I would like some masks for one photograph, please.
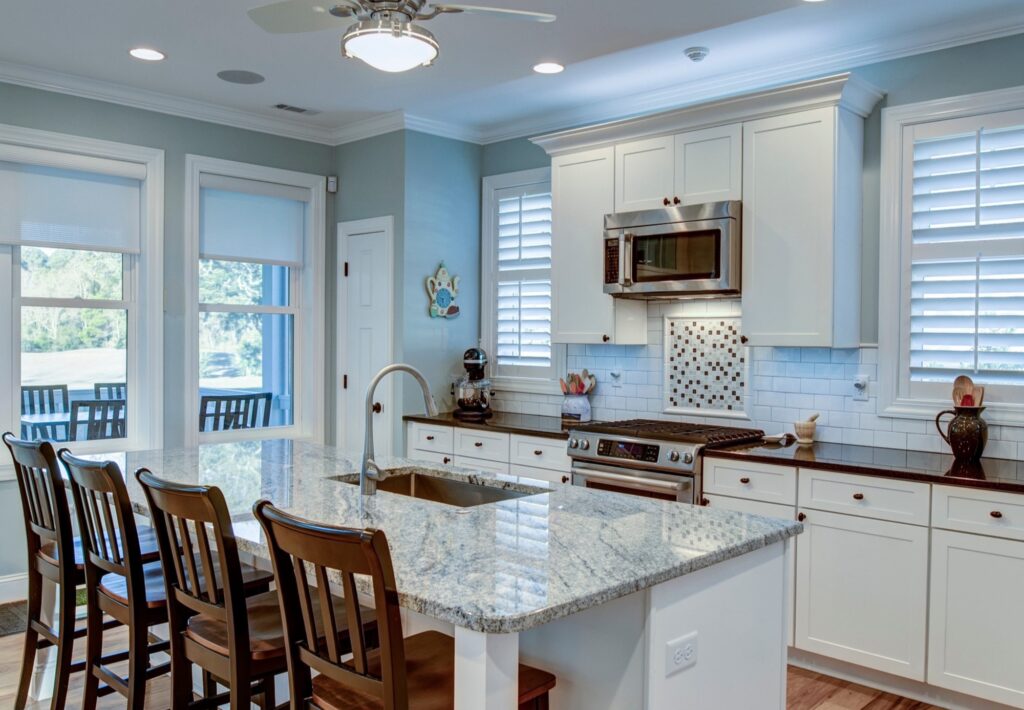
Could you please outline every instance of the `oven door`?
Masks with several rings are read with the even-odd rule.
[[[664,500],[693,503],[694,499],[694,479],[688,476],[657,473],[626,468],[574,461],[572,465],[572,481],[573,485]]]

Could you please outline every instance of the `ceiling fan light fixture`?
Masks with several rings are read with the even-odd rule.
[[[379,70],[394,73],[407,71],[420,66],[430,66],[439,54],[439,46],[433,35],[427,30],[411,22],[393,19],[361,21],[351,26],[342,38],[342,55],[348,58],[356,58]]]

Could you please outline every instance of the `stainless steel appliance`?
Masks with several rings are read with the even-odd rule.
[[[764,431],[711,425],[638,419],[618,422],[598,422],[579,426],[569,431],[568,454],[572,460],[572,484],[580,486],[695,504],[702,499],[702,451],[707,448],[715,448],[760,441]]]
[[[491,381],[485,377],[485,370],[488,360],[486,353],[480,348],[471,348],[464,352],[463,364],[467,374],[455,385],[454,390],[457,407],[453,414],[457,418],[467,420],[481,420],[492,416],[490,405],[491,393]]]
[[[647,299],[739,294],[741,278],[741,204],[738,200],[687,206],[671,206],[656,210],[606,215],[604,237],[604,292],[620,298]]]

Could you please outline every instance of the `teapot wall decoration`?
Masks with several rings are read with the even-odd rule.
[[[451,277],[443,262],[441,262],[434,276],[428,277],[425,284],[427,292],[430,298],[429,315],[433,318],[443,318],[452,319],[457,317],[460,312],[459,307],[454,302],[458,292],[459,282],[459,276]]]

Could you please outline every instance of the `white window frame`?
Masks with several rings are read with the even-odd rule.
[[[494,376],[497,362],[496,347],[496,308],[498,275],[497,252],[497,225],[495,219],[498,192],[507,189],[547,183],[550,187],[551,177],[551,168],[539,168],[484,177],[482,192],[481,265],[481,347],[487,352],[491,362],[489,367],[491,383],[495,390],[541,394],[560,394],[559,373],[564,373],[566,366],[566,345],[552,343],[552,377],[522,377]]]
[[[969,118],[1010,111],[1024,110],[1024,86],[887,108],[882,111],[882,137],[879,264],[879,381],[878,414],[882,416],[931,419],[941,410],[951,407],[951,396],[924,398],[910,396],[909,353],[909,330],[905,315],[910,296],[910,254],[912,195],[912,171],[908,176],[907,165],[913,163],[913,132],[935,122]],[[986,399],[986,419],[993,424],[1024,425],[1024,387],[989,388]],[[1016,395],[1016,401],[999,398]]]
[[[129,301],[127,332],[127,438],[71,442],[68,447],[81,454],[162,448],[163,444],[163,288],[164,150],[0,124],[0,144],[51,151],[56,164],[63,163],[69,168],[88,172],[93,161],[100,172],[102,161],[112,160],[139,164],[145,168],[146,177],[142,180],[141,195],[140,254],[124,254],[124,301]],[[9,344],[20,343],[20,305],[61,305],[59,299],[32,299],[23,304],[20,292],[20,258],[16,258],[19,247],[0,246],[0,332],[9,333]],[[0,396],[0,407],[7,407],[5,430],[20,432],[21,346],[0,349],[0,391],[10,392],[10,401],[5,403]],[[68,305],[83,307],[82,300],[65,299]],[[117,305],[122,302],[96,301],[99,306]]]
[[[186,447],[201,443],[265,439],[308,439],[322,444],[324,437],[324,337],[326,180],[323,176],[189,154],[186,158],[185,212],[185,271],[184,286],[186,294],[184,367],[185,371],[184,414]],[[294,314],[293,388],[292,392],[293,424],[288,426],[199,433],[199,294],[200,178],[204,173],[236,178],[269,182],[308,190],[302,268],[291,267],[291,305],[286,310]]]

